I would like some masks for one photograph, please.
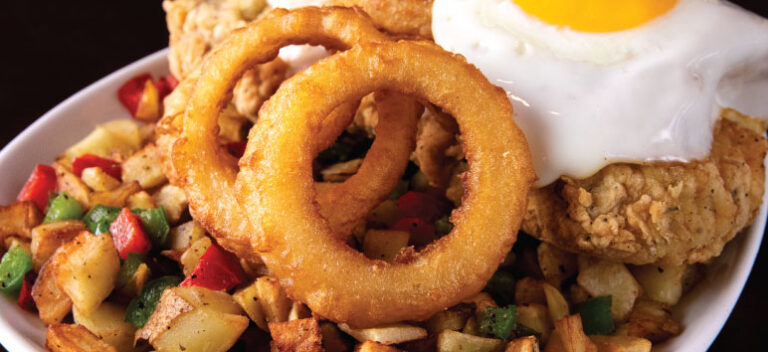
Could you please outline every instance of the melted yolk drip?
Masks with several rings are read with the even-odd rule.
[[[549,24],[568,27],[576,31],[589,32],[611,32],[625,30],[639,26],[667,12],[676,5],[677,0],[513,0],[518,6],[526,12]]]

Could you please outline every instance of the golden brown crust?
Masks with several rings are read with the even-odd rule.
[[[245,26],[265,9],[265,1],[211,0],[167,0],[163,2],[169,34],[169,62],[171,73],[181,80],[191,75],[199,68],[207,54],[217,47],[232,31]],[[279,85],[286,77],[288,65],[278,59],[254,67],[243,74],[232,92],[232,100],[238,112],[254,121],[261,104],[272,95]]]
[[[371,17],[375,25],[380,29],[396,36],[424,39],[432,39],[431,26],[431,16],[433,0],[329,0],[326,5],[354,7],[355,6],[359,7]]]
[[[273,340],[271,344],[274,350],[281,352],[319,352],[323,351],[322,344],[322,337],[317,320],[313,318],[309,318],[283,322],[269,323],[269,330]]]
[[[455,120],[449,116],[430,108],[420,119],[417,136],[416,147],[413,153],[413,158],[432,186],[443,188],[447,187],[458,159],[463,158],[459,155],[461,150],[458,144],[457,135],[459,131]]]
[[[646,165],[612,164],[587,179],[564,178],[554,184],[532,192],[523,230],[545,241],[571,251],[577,251],[612,260],[636,264],[656,262],[672,265],[687,263],[705,262],[719,255],[726,243],[754,220],[762,200],[765,176],[764,161],[767,145],[764,133],[741,123],[747,117],[735,118],[734,111],[726,111],[726,117],[717,122],[710,158],[692,163],[658,163]]]
[[[182,118],[164,117],[158,130],[160,137],[167,133],[168,140],[158,143],[171,164],[165,163],[171,182],[184,189],[189,200],[190,213],[225,248],[241,257],[255,256],[250,244],[253,236],[258,233],[249,223],[236,201],[233,186],[238,170],[235,159],[221,148],[216,139],[217,121],[221,108],[228,99],[228,92],[235,80],[223,82],[220,71],[215,85],[193,76],[195,82],[184,82],[179,86],[193,94]],[[354,224],[350,219],[362,218],[390,193],[407,164],[416,128],[417,105],[405,97],[395,96],[385,99],[389,103],[376,106],[380,113],[393,116],[376,128],[384,128],[394,137],[377,139],[367,153],[387,155],[386,163],[380,163],[375,160],[364,162],[359,173],[342,184],[330,188],[329,192],[338,194],[325,194],[317,199],[320,208],[333,209],[341,216],[337,218],[327,216],[338,237],[348,237]],[[307,42],[324,45],[334,49],[344,49],[361,42],[372,41],[388,41],[389,37],[377,30],[366,16],[358,9],[309,7],[290,11],[276,9],[232,36],[224,45],[231,45],[240,38],[247,37],[253,38],[251,55],[237,67],[227,68],[237,72],[236,77],[255,63],[271,61],[283,45]],[[352,121],[357,101],[342,104],[336,107],[311,143],[321,151],[330,146],[343,128]],[[201,92],[200,96],[209,95],[214,90],[222,94],[215,103],[193,98]],[[354,201],[342,208],[338,202]],[[183,126],[174,126],[174,120],[183,122]],[[217,50],[209,57],[214,58],[221,53]],[[204,67],[213,66],[208,59]],[[172,113],[175,106],[168,106]]]
[[[480,291],[502,261],[515,241],[518,227],[525,211],[528,189],[535,179],[525,138],[512,119],[512,107],[504,92],[490,84],[480,71],[462,59],[426,42],[401,41],[396,43],[364,43],[316,63],[311,70],[303,71],[284,83],[275,95],[262,107],[259,122],[251,133],[236,185],[239,203],[248,208],[249,220],[263,232],[254,241],[264,260],[289,295],[324,317],[359,328],[406,320],[422,320]],[[313,189],[311,162],[317,150],[307,142],[325,122],[322,118],[339,104],[380,89],[391,89],[434,103],[456,118],[464,134],[464,145],[469,167],[464,205],[452,213],[453,231],[424,248],[409,264],[393,264],[371,259],[334,239],[329,227],[312,203]],[[213,55],[211,63],[217,66],[239,64]],[[460,83],[461,89],[450,89]]]

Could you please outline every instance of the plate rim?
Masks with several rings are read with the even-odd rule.
[[[752,259],[739,261],[732,274],[744,278],[739,284],[729,285],[723,296],[723,304],[716,306],[717,312],[717,321],[711,321],[705,328],[697,332],[709,337],[702,339],[693,339],[683,349],[687,351],[702,351],[708,349],[717,338],[725,325],[742,294],[745,286],[749,279],[758,255],[763,238],[765,234],[768,210],[768,177],[766,177],[766,189],[759,212],[754,221],[747,229],[738,234],[736,239],[740,236],[750,236],[741,243],[747,249],[740,249],[742,256],[746,254]],[[123,76],[128,77],[158,61],[167,61],[168,48],[164,48],[148,55],[121,68],[101,78],[70,96],[49,110],[24,129],[0,150],[0,161],[16,153],[19,148],[28,137],[42,129],[49,122],[56,119],[59,114],[73,106],[83,99]],[[0,314],[0,342],[9,352],[24,351],[45,351],[44,347],[40,349],[41,345],[17,329],[6,314]],[[2,305],[8,304],[15,309],[20,309],[8,299],[2,299]],[[655,345],[653,350],[664,349],[665,344]],[[686,335],[685,325],[683,332],[678,338]],[[768,165],[768,156],[763,163]],[[44,328],[41,322],[37,320],[41,328]]]

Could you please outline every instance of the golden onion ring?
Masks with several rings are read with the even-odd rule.
[[[260,20],[236,31],[205,63],[185,110],[182,137],[174,143],[171,160],[177,181],[186,191],[192,216],[227,249],[242,257],[253,257],[250,236],[255,234],[244,215],[253,209],[241,209],[237,203],[233,187],[238,170],[236,162],[217,142],[217,121],[219,113],[228,100],[228,94],[241,74],[253,65],[273,60],[282,46],[306,43],[338,50],[346,49],[357,43],[369,41],[389,41],[388,37],[376,29],[366,15],[355,9],[307,7],[290,11],[275,9]],[[384,138],[376,138],[369,153],[387,156],[366,161],[357,174],[347,182],[330,188],[318,201],[329,221],[338,237],[348,237],[353,225],[349,220],[362,218],[384,199],[399,180],[399,176],[406,167],[415,136],[416,122],[420,107],[409,98],[387,98],[388,104],[381,104],[377,107],[393,121],[379,124],[377,130]],[[327,116],[311,141],[317,148],[324,149],[334,142],[339,130],[350,123],[357,105],[346,101]],[[354,204],[336,204],[348,201]],[[337,208],[344,213],[336,213]]]
[[[512,107],[504,92],[490,83],[475,67],[431,43],[411,42],[363,43],[349,50],[322,60],[285,82],[262,108],[257,125],[251,130],[245,156],[241,159],[236,188],[241,205],[250,210],[247,214],[262,235],[253,238],[263,260],[291,297],[305,303],[318,315],[357,327],[368,327],[406,320],[422,320],[480,291],[512,247],[525,211],[528,191],[535,178],[525,137],[513,121]],[[469,168],[465,178],[465,191],[462,205],[452,213],[453,230],[404,262],[392,263],[367,258],[338,240],[311,200],[315,198],[311,162],[320,150],[310,141],[335,106],[377,90],[392,90],[431,102],[455,118],[459,126]],[[247,47],[224,46],[221,54],[213,57],[210,63],[222,68],[233,64],[232,57],[242,58]]]

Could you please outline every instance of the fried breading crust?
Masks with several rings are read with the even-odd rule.
[[[359,7],[368,14],[378,28],[395,36],[400,36],[423,39],[432,39],[431,26],[431,16],[433,0],[328,0],[327,5],[351,7],[355,6]]]
[[[182,80],[193,74],[201,64],[205,56],[212,50],[234,30],[243,27],[249,22],[257,18],[267,4],[264,0],[165,0],[163,4],[170,36],[169,43],[169,63],[172,74]],[[255,121],[258,110],[262,103],[271,96],[285,77],[289,66],[281,60],[277,59],[271,62],[259,65],[245,72],[234,88],[232,101],[239,113]]]
[[[658,263],[666,265],[706,262],[720,254],[725,244],[754,220],[763,197],[765,174],[764,161],[767,146],[764,126],[756,127],[753,120],[727,109],[715,127],[713,144],[710,157],[705,160],[687,163],[656,163],[648,165],[614,164],[607,166],[591,177],[579,180],[565,177],[552,185],[533,191],[530,197],[527,214],[522,227],[524,231],[540,239],[570,251],[577,251],[612,260],[635,264]]]

